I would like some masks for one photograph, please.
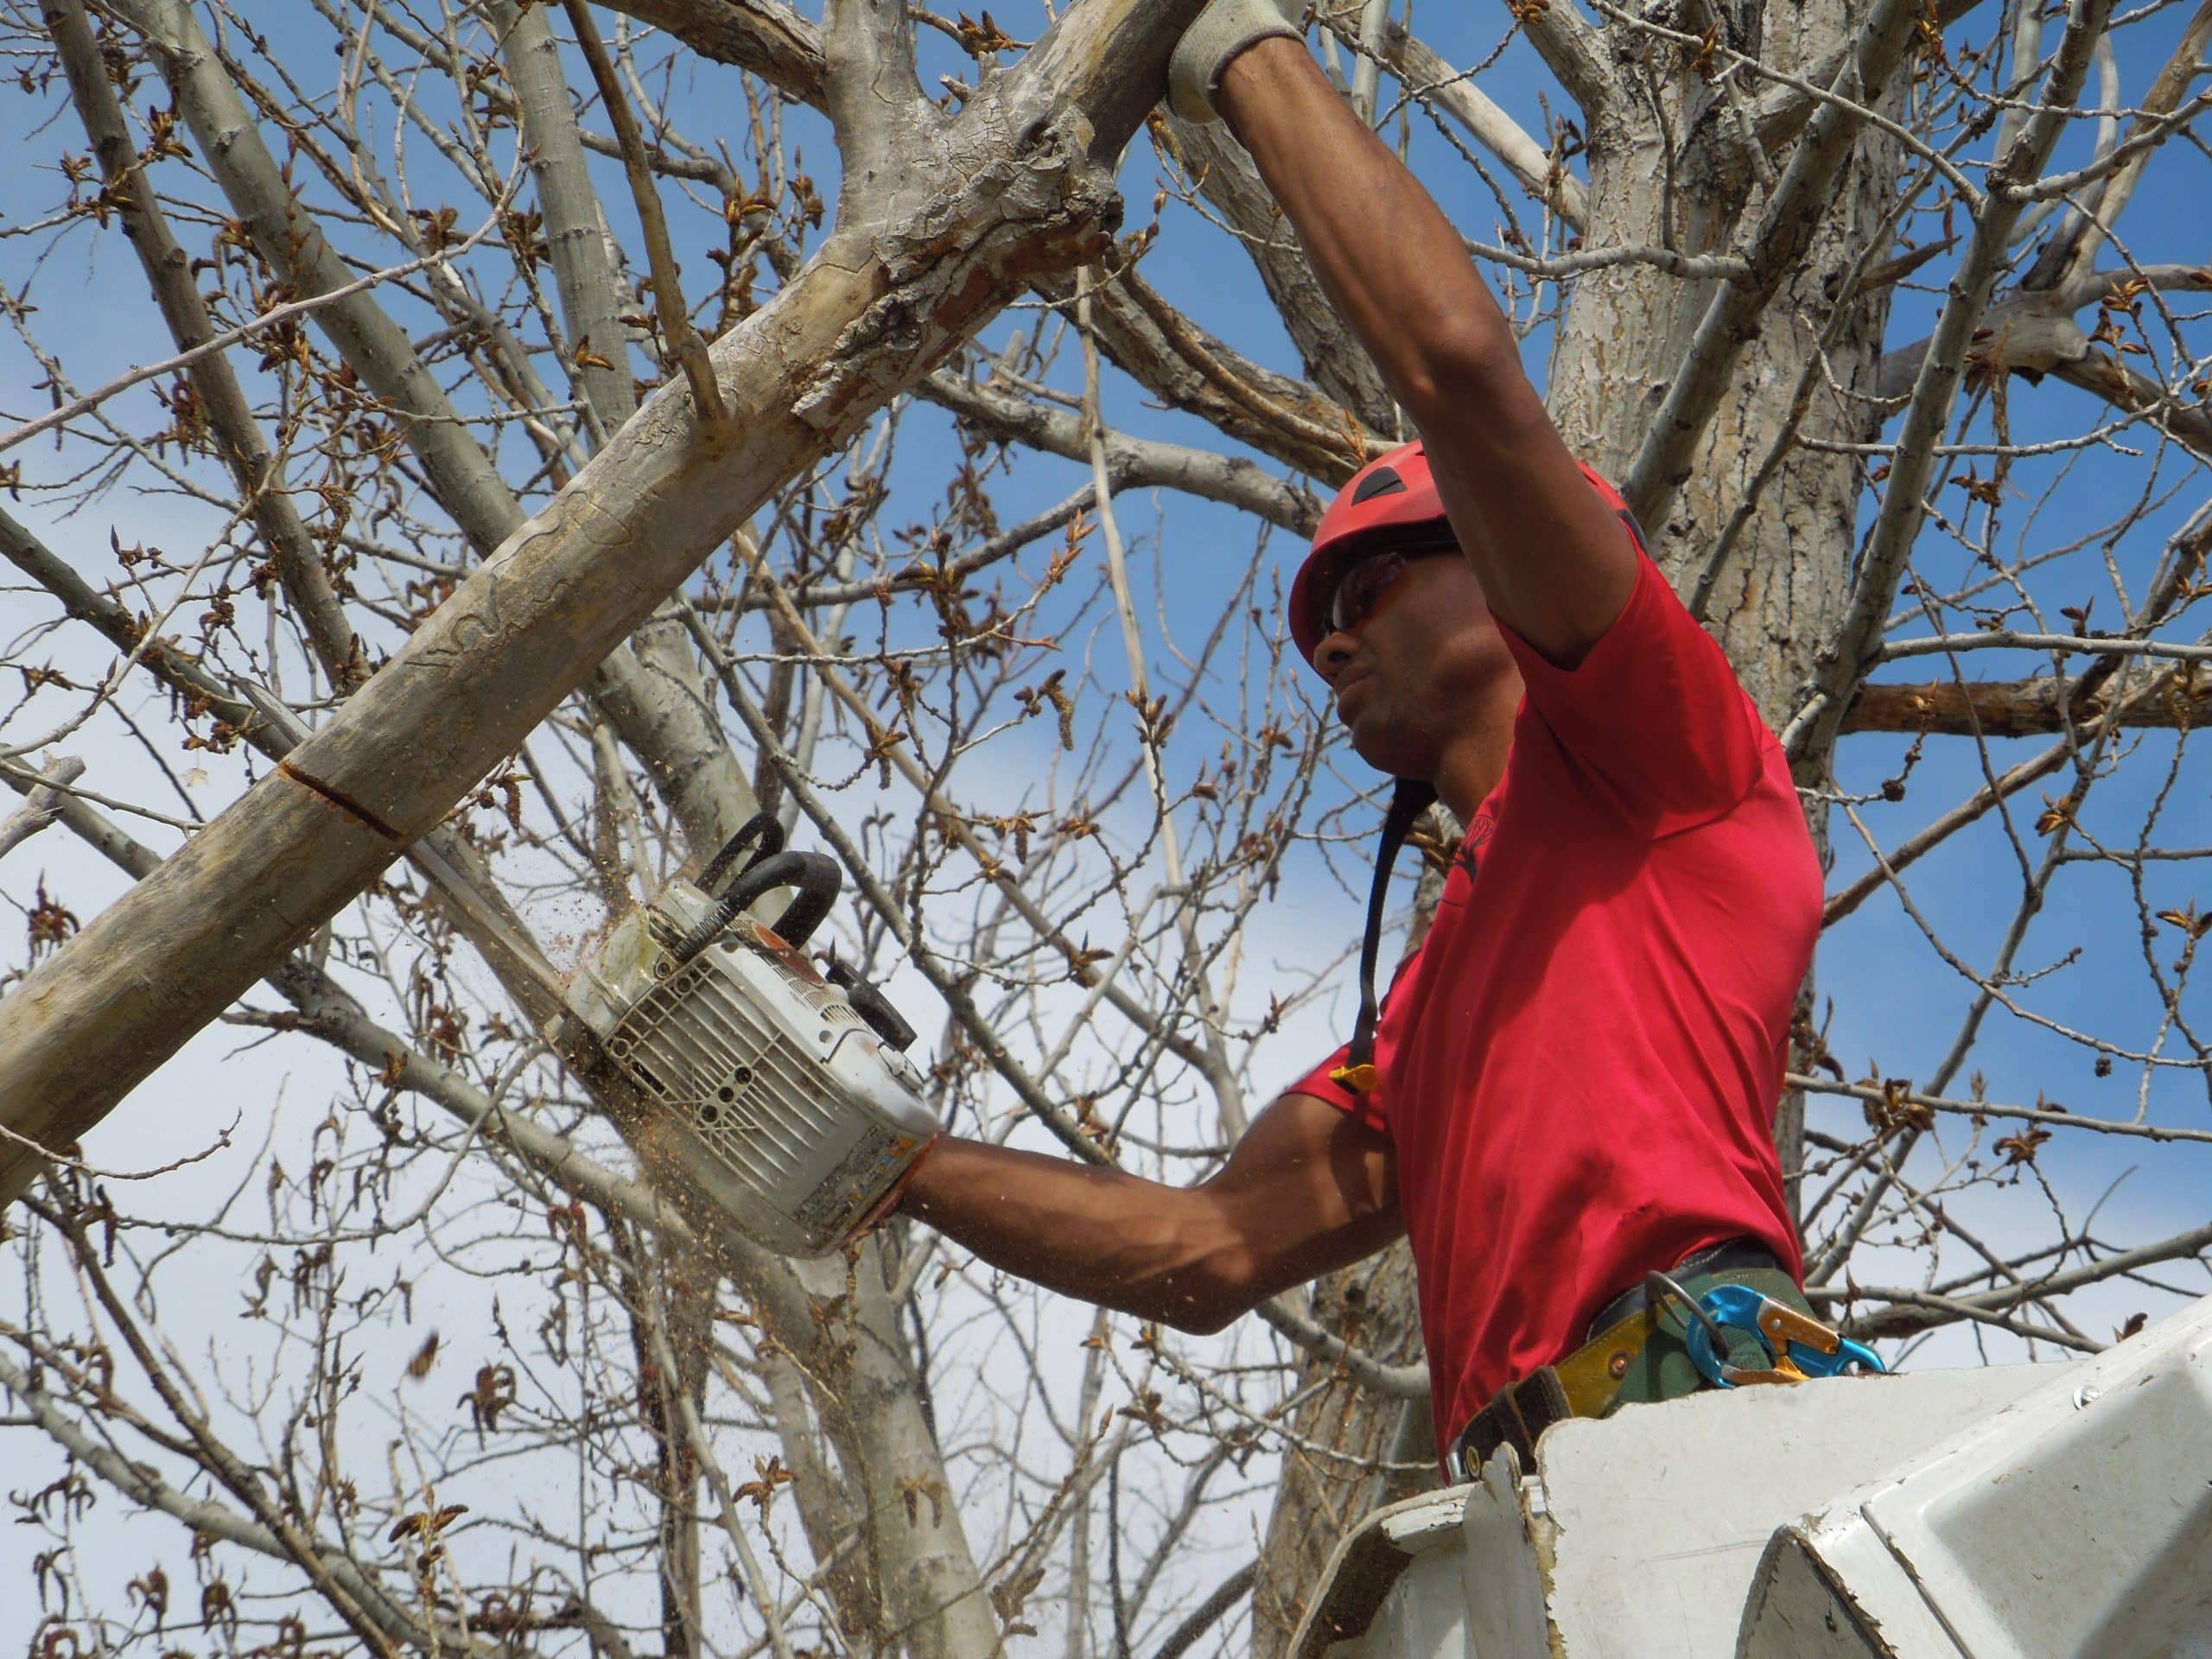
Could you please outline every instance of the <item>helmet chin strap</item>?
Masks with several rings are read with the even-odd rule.
[[[1332,1073],[1332,1080],[1359,1094],[1371,1091],[1378,1079],[1372,1056],[1378,1008],[1376,978],[1389,885],[1395,861],[1416,821],[1439,798],[1434,786],[1425,779],[1397,779],[1383,824],[1368,906],[1360,958],[1360,1005],[1344,1065]]]

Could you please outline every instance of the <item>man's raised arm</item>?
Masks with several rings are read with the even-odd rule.
[[[913,1173],[900,1207],[997,1268],[1066,1294],[1194,1332],[1219,1330],[1267,1296],[1374,1253],[1401,1233],[1388,1141],[1342,1110],[1309,1095],[1283,1095],[1255,1120],[1220,1172],[1195,1188],[1174,1188],[1109,1169],[951,1137],[942,1139]]]
[[[1246,147],[1300,238],[1323,286],[1419,430],[1454,529],[1494,613],[1555,665],[1574,666],[1621,612],[1634,583],[1637,554],[1618,517],[1586,482],[1521,365],[1517,341],[1456,232],[1423,188],[1326,81],[1300,39],[1253,36],[1273,8],[1268,0],[1218,0],[1186,38],[1173,69],[1175,106],[1186,113],[1206,94]],[[1249,13],[1251,28],[1221,28],[1223,11]]]

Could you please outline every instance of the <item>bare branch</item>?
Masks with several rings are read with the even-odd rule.
[[[2212,3],[2200,4],[2166,61],[2146,91],[2129,138],[2113,151],[2127,150],[2121,166],[2107,178],[2093,213],[2085,214],[2069,246],[2055,238],[2022,283],[2025,288],[2067,289],[2092,267],[2101,245],[2129,203],[2149,162],[2161,124],[2158,118],[2176,109],[2190,80],[2199,74],[2208,45],[2212,45]]]
[[[2101,1118],[2047,1107],[2033,1108],[1946,1096],[1908,1089],[1895,1090],[1869,1084],[1845,1084],[1816,1076],[1792,1072],[1785,1078],[1788,1087],[1808,1093],[1857,1100],[1895,1112],[1901,1105],[1971,1119],[1996,1119],[2165,1143],[2212,1144],[2212,1131]]]
[[[192,362],[192,379],[224,455],[270,548],[281,581],[300,613],[324,670],[336,687],[352,684],[361,674],[359,647],[315,542],[283,487],[283,469],[264,438],[222,351],[242,334],[219,335],[194,281],[191,265],[146,181],[80,0],[54,0],[48,12],[49,26],[93,149],[121,209],[122,220],[175,340]],[[252,326],[267,329],[282,321],[273,312]]]
[[[1268,371],[1197,327],[1154,291],[1134,268],[1123,268],[1095,290],[1094,307],[1099,346],[1108,358],[1168,406],[1195,415],[1230,437],[1327,484],[1339,483],[1391,440],[1365,428],[1351,412],[1319,397],[1312,388]],[[1058,280],[1038,284],[1056,302],[1072,303],[1072,281]]]
[[[170,1485],[149,1465],[126,1459],[111,1445],[88,1433],[49,1392],[32,1383],[29,1374],[0,1355],[0,1387],[28,1409],[40,1429],[119,1491],[149,1509],[170,1516],[195,1531],[278,1560],[296,1561],[295,1555],[276,1532],[210,1499],[193,1497]],[[377,1610],[371,1650],[391,1651],[386,1642],[424,1643],[424,1637],[342,1553],[317,1555],[317,1568],[359,1605]]]
[[[203,359],[257,335],[280,327],[298,317],[315,314],[358,296],[378,285],[422,271],[474,246],[499,227],[496,214],[484,222],[456,247],[377,271],[320,295],[281,305],[251,321],[154,364],[132,369],[102,385],[0,435],[0,452],[74,421],[133,386],[200,364]]]
[[[1808,1286],[1805,1294],[1816,1305],[1866,1300],[1888,1301],[1893,1306],[1868,1315],[1853,1313],[1844,1322],[1844,1330],[1863,1338],[1892,1338],[1939,1325],[1962,1320],[1991,1326],[2026,1338],[2084,1353],[2101,1352],[2105,1344],[2050,1325],[2039,1325],[2002,1308],[1910,1287],[1854,1287],[1844,1291],[1824,1286]],[[2010,1305],[2016,1306],[2025,1298],[2012,1297]]]
[[[783,481],[849,435],[1037,270],[1096,249],[1108,191],[1091,154],[1116,155],[1156,92],[1169,44],[1197,0],[1142,0],[1125,13],[1076,7],[1001,84],[1008,105],[970,105],[961,146],[910,238],[878,238],[865,250],[837,238],[768,304],[716,344],[716,360],[744,445],[706,469],[680,436],[690,420],[664,388],[549,508],[513,537],[325,727],[157,874],[77,934],[20,988],[10,1006],[41,1016],[9,1021],[0,1069],[0,1119],[41,1141],[79,1134],[163,1057],[428,830]],[[130,1005],[126,1033],[103,979],[118,973],[142,985],[127,941],[160,938],[168,957],[222,961],[221,972],[172,972]],[[619,592],[591,574],[610,565],[623,571]],[[89,1039],[107,1062],[95,1071],[81,1063]],[[4,1185],[17,1191],[27,1167],[16,1159]],[[283,887],[282,905],[240,902]]]
[[[664,29],[704,58],[743,68],[803,103],[819,105],[823,100],[824,59],[820,32],[811,22],[779,0],[621,0],[609,7]]]
[[[64,790],[85,772],[84,761],[74,756],[63,756],[48,764],[38,775],[42,781],[29,787],[25,804],[0,822],[0,856],[40,833],[60,816]],[[10,784],[18,781],[11,772],[8,776]]]
[[[2043,103],[1999,163],[1921,368],[1897,441],[1897,454],[1859,569],[1850,611],[1823,652],[1818,689],[1834,696],[1861,672],[1896,594],[1912,541],[1925,516],[1924,490],[1934,463],[1930,450],[1949,422],[1962,372],[1962,363],[2003,263],[2011,232],[2023,205],[2006,197],[1999,186],[2028,178],[2041,170],[2057,139],[2110,10],[2110,0],[2075,0]],[[1826,753],[1842,711],[1837,707],[1818,722],[1811,739],[1815,752]]]
[[[1102,430],[1109,480],[1113,490],[1165,486],[1240,508],[1296,535],[1311,535],[1322,505],[1312,493],[1270,476],[1248,459]],[[1070,460],[1089,459],[1080,416],[1007,393],[942,370],[919,385],[919,395],[941,404],[978,429]]]
[[[651,264],[656,309],[664,345],[680,363],[690,389],[704,441],[715,447],[734,440],[735,433],[722,399],[706,345],[692,324],[681,295],[677,264],[636,120],[589,14],[588,0],[564,0],[567,13],[619,143]]]
[[[1586,228],[1588,206],[1583,185],[1466,76],[1456,71],[1395,17],[1387,17],[1372,43],[1382,66],[1402,83],[1408,96],[1433,101],[1508,168],[1535,200],[1545,205],[1578,232]],[[1352,15],[1323,7],[1320,20],[1338,38],[1358,51],[1370,50],[1368,40],[1357,32]],[[1576,50],[1576,38],[1570,33],[1566,49]]]
[[[823,31],[827,60],[826,110],[834,125],[841,158],[839,220],[842,225],[861,226],[891,213],[897,197],[926,165],[938,124],[938,113],[924,97],[916,76],[913,39],[902,0],[828,0]]]
[[[1923,733],[1967,737],[2011,738],[2058,734],[2083,719],[2075,704],[2081,682],[2075,677],[2050,676],[2010,682],[1871,683],[1862,686],[1842,721],[1841,732]],[[2133,729],[2201,729],[2212,719],[2212,684],[2193,684],[2191,676],[2155,677],[2123,688],[2110,682],[2086,706],[2088,719]]]
[[[1348,1344],[1297,1311],[1280,1296],[1260,1304],[1255,1311],[1263,1320],[1295,1344],[1329,1363],[1338,1366],[1358,1384],[1389,1397],[1412,1400],[1429,1397],[1431,1378],[1426,1363],[1398,1366],[1386,1364]]]
[[[1224,1580],[1171,1633],[1154,1653],[1154,1659],[1179,1659],[1251,1589],[1258,1571],[1257,1561],[1248,1563]]]
[[[628,327],[621,323],[618,276],[607,252],[600,210],[546,8],[537,3],[518,10],[512,0],[499,0],[493,14],[502,32],[503,57],[519,110],[567,330],[569,369],[596,417],[601,437],[621,425],[635,410],[637,399],[626,363]]]
[[[1322,391],[1352,411],[1371,429],[1392,429],[1397,423],[1395,406],[1363,347],[1353,338],[1324,294],[1304,251],[1245,151],[1224,123],[1191,124],[1168,114],[1151,124],[1155,141],[1192,181],[1251,259],[1299,351],[1308,376]]]

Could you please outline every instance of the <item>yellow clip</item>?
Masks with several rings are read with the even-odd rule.
[[[1371,1093],[1379,1079],[1376,1067],[1369,1062],[1358,1065],[1341,1066],[1332,1070],[1328,1079],[1357,1094]]]

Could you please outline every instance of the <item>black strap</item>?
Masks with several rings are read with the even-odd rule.
[[[1424,779],[1398,779],[1382,827],[1363,935],[1360,964],[1360,1004],[1347,1057],[1347,1069],[1371,1065],[1378,1009],[1375,982],[1391,869],[1413,826],[1438,798],[1433,786]]]
[[[1451,1461],[1453,1471],[1463,1482],[1480,1479],[1482,1468],[1503,1444],[1514,1446],[1522,1473],[1533,1473],[1536,1470],[1535,1445],[1549,1427],[1574,1415],[1555,1370],[1548,1365],[1499,1390],[1463,1430],[1454,1446]]]

